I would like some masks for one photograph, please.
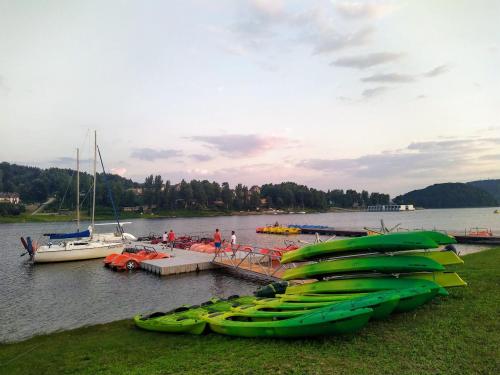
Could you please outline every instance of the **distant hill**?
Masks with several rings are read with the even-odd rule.
[[[493,195],[481,188],[475,186],[474,183],[444,183],[429,186],[423,189],[412,191],[394,198],[394,202],[398,204],[413,204],[418,207],[431,208],[454,208],[477,207],[487,207],[496,206],[498,203]]]
[[[469,184],[476,187],[481,189],[487,192],[496,199],[497,202],[500,203],[500,179],[493,179],[489,180],[484,180],[474,181],[467,183]]]

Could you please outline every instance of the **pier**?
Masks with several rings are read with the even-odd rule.
[[[162,276],[172,275],[191,272],[195,272],[217,268],[218,268],[218,265],[213,263],[214,254],[203,253],[199,252],[181,249],[174,249],[173,251],[162,249],[161,251],[174,256],[168,258],[143,261],[141,264],[141,269]]]
[[[213,263],[218,266],[241,273],[274,281],[279,280],[289,265],[282,265],[280,262],[282,251],[273,249],[263,249],[253,246],[239,246],[235,252],[234,257],[231,252],[227,252],[221,251],[215,254],[213,258]]]
[[[333,236],[348,237],[358,237],[367,236],[367,230],[346,229],[342,229],[330,227],[314,228],[300,227],[302,234],[313,234]]]
[[[262,249],[258,247],[241,245],[236,250],[234,256],[232,252],[219,251],[219,253],[213,254],[174,248],[173,253],[168,249],[162,248],[161,251],[174,256],[168,258],[144,261],[140,264],[142,270],[161,276],[165,276],[220,268],[224,268],[248,275],[264,278],[270,280],[279,280],[288,265],[280,265],[281,251],[270,249]]]

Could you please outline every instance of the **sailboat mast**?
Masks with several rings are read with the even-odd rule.
[[[94,181],[93,188],[93,193],[92,214],[92,219],[91,223],[92,227],[92,232],[94,231],[95,223],[95,208],[96,188],[96,167],[97,159],[96,161],[97,155],[97,150],[96,135],[96,131],[94,131],[94,160],[93,179],[93,183]]]
[[[80,229],[80,212],[79,208],[80,204],[80,193],[79,188],[80,184],[79,177],[79,148],[77,148],[77,177],[76,181],[77,189],[76,206],[77,226],[77,230],[79,233]]]

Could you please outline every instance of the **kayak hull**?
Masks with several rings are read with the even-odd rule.
[[[374,236],[369,236],[350,239],[339,240],[310,245],[301,248],[284,254],[281,260],[282,263],[287,263],[334,256],[339,254],[346,253],[375,252],[390,252],[411,250],[436,248],[440,245],[423,232],[406,232],[404,233],[397,233]]]
[[[372,314],[373,310],[369,308],[364,309],[346,310],[329,312],[322,309],[297,317],[281,320],[260,321],[254,322],[246,320],[248,318],[237,313],[229,313],[218,315],[211,314],[203,318],[209,325],[211,330],[220,334],[243,337],[272,337],[279,338],[302,337],[320,336],[351,333],[357,331],[367,324]]]
[[[371,256],[369,257],[362,257],[342,259],[309,264],[286,270],[282,278],[286,280],[301,279],[320,278],[331,275],[350,273],[372,272],[385,273],[424,272],[443,271],[445,267],[430,258],[415,256]]]

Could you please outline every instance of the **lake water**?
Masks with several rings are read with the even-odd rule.
[[[238,278],[223,271],[213,271],[165,277],[159,277],[143,272],[117,273],[104,268],[101,260],[35,265],[26,262],[26,257],[20,257],[22,248],[19,240],[21,236],[31,235],[33,239],[41,239],[42,233],[75,230],[74,223],[45,223],[41,224],[0,224],[0,342],[19,340],[40,334],[132,317],[136,313],[154,310],[167,310],[183,304],[196,304],[215,296],[225,297],[235,294],[250,294],[263,282],[255,279]],[[473,227],[491,228],[494,233],[500,234],[500,215],[495,215],[492,208],[473,209],[424,210],[412,212],[392,213],[369,212],[347,212],[343,213],[235,216],[208,218],[181,218],[152,220],[138,219],[126,227],[126,231],[138,235],[161,232],[172,229],[179,235],[186,233],[211,236],[215,228],[220,228],[224,238],[229,239],[231,230],[235,230],[239,243],[263,246],[282,246],[284,238],[280,236],[256,234],[254,228],[278,221],[282,224],[308,224],[325,225],[341,228],[360,229],[364,227],[379,227],[382,218],[388,228],[401,222],[401,227],[410,229],[421,228],[460,231]],[[480,250],[485,247],[471,246],[458,246],[459,251],[463,253]],[[314,241],[314,236],[307,235],[289,236],[290,240]]]

